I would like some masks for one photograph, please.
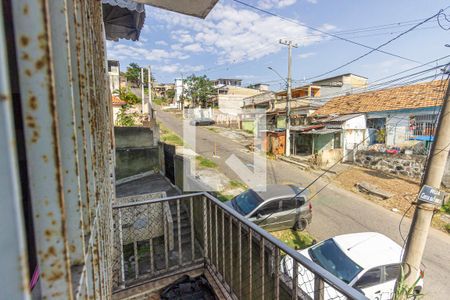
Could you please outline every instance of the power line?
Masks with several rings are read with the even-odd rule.
[[[341,158],[335,163],[325,170],[311,182],[299,192],[294,195],[294,196],[290,198],[290,200],[294,200],[295,199],[304,192],[310,187],[314,184],[334,167],[342,162],[349,154],[353,154],[353,153],[359,146],[367,141],[370,137],[370,135],[365,138],[359,143],[350,151]],[[329,182],[311,197],[308,199],[311,200],[318,194],[328,186],[331,182]],[[271,213],[265,218],[261,221],[264,221],[272,215],[274,213]],[[404,119],[400,119],[395,125],[394,127],[395,127]],[[433,77],[436,78],[438,74],[437,74]],[[447,84],[449,84],[448,79],[447,80]],[[393,118],[395,117],[390,117]]]
[[[315,76],[310,77],[306,80],[308,80],[324,76],[329,74],[340,69],[353,63],[367,56],[385,46],[398,39],[404,35],[414,30],[418,27],[432,19],[436,17],[443,12],[442,8],[439,12],[418,23],[412,27],[405,31],[404,31],[393,38],[383,43],[377,47],[353,59],[348,62],[341,65],[333,69]]]
[[[416,63],[420,63],[420,62],[389,52],[379,49],[379,47],[375,48],[340,36],[308,25],[298,22],[294,20],[263,9],[259,8],[255,6],[239,0],[231,0],[238,3],[242,5],[264,13],[281,19],[291,23],[293,23],[299,26],[304,27],[309,29],[338,39],[344,41],[369,49],[395,57],[412,62]]]

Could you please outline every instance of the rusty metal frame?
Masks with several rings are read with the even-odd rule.
[[[40,274],[40,297],[50,299],[94,298],[99,299],[109,298],[112,290],[112,203],[114,199],[114,175],[113,134],[111,118],[112,111],[106,71],[105,41],[101,1],[73,0],[50,1],[14,0],[12,6],[19,82],[24,129],[27,165],[33,211],[34,229]],[[78,282],[72,282],[72,272],[77,265],[78,275],[73,277]],[[24,253],[24,245],[19,241],[15,244],[23,250],[15,253]],[[21,220],[18,216],[16,222],[19,229]],[[27,277],[25,266],[21,275]],[[24,238],[22,234],[17,234],[18,239]],[[26,284],[22,284],[22,288],[26,290]],[[22,259],[26,262],[26,254]]]
[[[12,108],[12,100],[9,82],[9,76],[2,6],[0,4],[0,142],[2,155],[0,155],[0,199],[2,199],[2,208],[0,211],[0,245],[8,245],[2,248],[2,266],[0,270],[0,288],[2,296],[6,299],[30,299],[29,291],[27,287],[29,279],[28,265],[26,260],[27,256],[25,231],[25,227],[22,212],[20,182],[18,171],[18,162],[15,145],[14,120]]]

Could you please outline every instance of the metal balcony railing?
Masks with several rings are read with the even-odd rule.
[[[267,232],[246,219],[208,193],[195,193],[193,194],[149,200],[113,206],[114,230],[115,241],[113,263],[113,288],[116,292],[148,281],[155,281],[172,272],[182,273],[196,267],[206,269],[224,289],[227,294],[234,299],[366,299],[363,295],[296,251],[290,248]]]

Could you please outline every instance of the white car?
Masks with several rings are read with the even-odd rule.
[[[394,292],[395,284],[401,270],[402,248],[396,243],[389,238],[379,233],[371,232],[360,233],[341,235],[326,240],[299,252],[306,257],[319,265],[349,285],[362,292],[367,298],[380,300],[392,298]],[[314,295],[314,274],[299,264],[298,271],[298,285],[300,292],[311,297]],[[292,279],[293,262],[291,257],[285,256],[281,262],[281,272]],[[332,287],[325,283],[324,299],[329,299],[346,298]],[[415,293],[420,293],[423,286],[423,272],[419,272],[420,279],[415,288]]]

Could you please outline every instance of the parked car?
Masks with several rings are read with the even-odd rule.
[[[337,236],[326,240],[299,252],[306,257],[322,267],[350,286],[362,292],[367,298],[380,300],[392,299],[396,281],[401,271],[402,247],[387,237],[377,232],[364,232]],[[314,274],[299,264],[298,271],[298,285],[302,293],[310,296],[314,296]],[[281,272],[291,279],[293,274],[293,265],[291,256],[285,256],[281,261]],[[334,299],[344,297],[332,287],[325,283],[324,299]],[[423,272],[417,275],[419,279],[414,291],[418,295],[423,288]]]
[[[201,118],[199,119],[194,119],[190,121],[190,125],[195,126],[206,126],[215,124],[215,121],[209,118]]]
[[[238,195],[226,203],[230,207],[264,229],[269,231],[273,231],[291,228],[298,230],[304,230],[312,219],[312,206],[308,198],[308,191],[293,185],[267,185],[266,192],[261,192],[250,189]]]

